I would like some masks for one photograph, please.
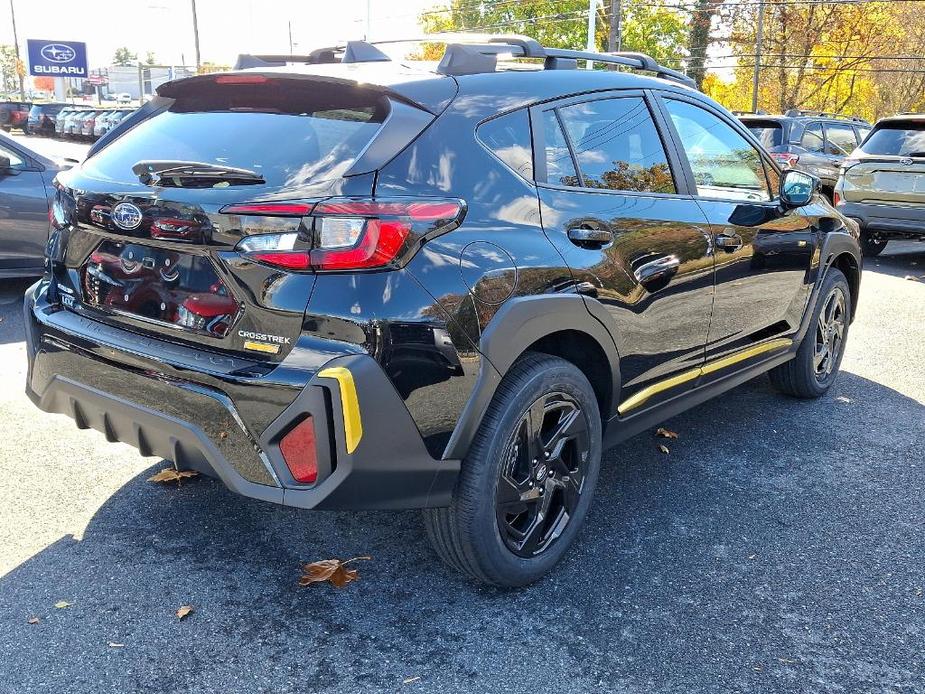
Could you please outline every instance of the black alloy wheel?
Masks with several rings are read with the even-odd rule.
[[[498,482],[495,502],[498,527],[505,545],[516,555],[529,558],[541,554],[551,547],[561,535],[576,512],[583,491],[590,451],[590,439],[586,421],[576,400],[561,392],[546,393],[535,401],[520,420],[505,455]]]
[[[817,380],[821,383],[827,381],[839,362],[844,343],[845,330],[847,325],[847,318],[846,311],[847,301],[842,287],[835,285],[824,300],[823,305],[816,322],[813,362],[813,369]]]

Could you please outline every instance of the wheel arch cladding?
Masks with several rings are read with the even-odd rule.
[[[618,352],[612,338],[599,318],[592,315],[595,309],[606,310],[595,301],[586,305],[584,298],[576,294],[547,295],[517,297],[506,302],[483,331],[480,341],[480,351],[490,364],[483,363],[474,389],[462,413],[444,452],[443,458],[464,458],[500,381],[516,361],[525,353],[532,350],[561,357],[576,365],[588,378],[597,397],[603,420],[608,420],[618,399],[620,385]]]
[[[851,320],[853,321],[856,313],[860,286],[860,268],[856,259],[850,252],[842,252],[834,257],[829,266],[840,270],[846,278],[849,286],[851,303]]]

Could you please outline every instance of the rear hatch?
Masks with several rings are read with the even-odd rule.
[[[382,90],[345,81],[228,73],[178,82],[163,88],[149,115],[107,143],[79,167],[59,175],[52,224],[51,256],[57,294],[66,308],[104,322],[174,340],[273,361],[282,359],[296,342],[314,283],[315,267],[304,258],[318,246],[318,202],[329,199],[371,200],[377,162],[366,155],[374,148],[380,158],[390,158],[433,119],[433,115],[396,100]],[[416,129],[402,129],[403,139],[390,136],[388,146],[377,146],[387,120],[408,121],[409,109]]]
[[[845,201],[896,205],[925,206],[925,119],[886,120],[878,124],[861,145],[843,164],[844,187],[843,196]]]

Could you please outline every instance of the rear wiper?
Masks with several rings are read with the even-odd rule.
[[[165,180],[175,180],[178,184],[185,179],[212,180],[216,182],[225,181],[229,183],[250,184],[265,184],[265,178],[256,172],[246,169],[209,163],[182,161],[140,161],[133,166],[132,170],[144,185],[157,185]]]

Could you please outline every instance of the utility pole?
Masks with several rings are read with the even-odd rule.
[[[191,0],[193,25],[194,39],[195,53],[197,72],[198,72],[201,66],[201,61],[199,37],[197,11],[196,4],[196,0]]]
[[[20,70],[22,64],[20,56],[15,14],[15,10],[13,0],[10,0],[10,7],[14,40],[14,44],[16,61],[16,69],[18,80],[21,101],[25,101],[24,82],[23,75]]]
[[[589,0],[589,4],[587,30],[587,50],[590,52],[597,52],[596,45],[596,12],[598,0]],[[593,61],[587,60],[585,65],[586,69],[593,69]]]
[[[292,34],[291,19],[288,22],[288,29],[289,45],[290,57],[293,53],[293,47]]]
[[[372,13],[371,7],[372,3],[372,0],[367,0],[366,5],[366,19],[365,32],[364,41],[371,41]]]
[[[622,0],[611,0],[610,9],[609,37],[608,44],[608,50],[611,52],[618,52],[622,50]]]
[[[752,112],[757,112],[758,108],[758,97],[759,79],[763,34],[764,12],[764,2],[758,2],[758,16],[755,47],[755,59],[753,77]]]

